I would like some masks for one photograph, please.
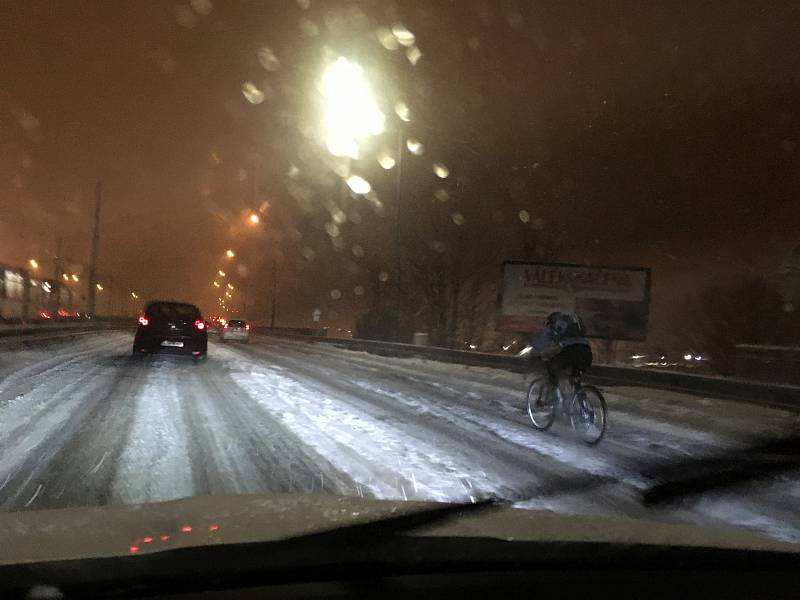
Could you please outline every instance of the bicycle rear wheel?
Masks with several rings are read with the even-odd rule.
[[[527,408],[529,417],[534,427],[542,431],[548,429],[554,421],[556,412],[555,395],[555,388],[552,384],[547,376],[534,379],[528,388],[527,397]]]
[[[595,445],[603,438],[605,432],[607,415],[606,403],[599,389],[593,386],[582,386],[575,392],[570,418],[572,426],[586,444]]]

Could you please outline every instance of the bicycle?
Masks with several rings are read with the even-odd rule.
[[[554,375],[547,373],[532,381],[528,388],[527,399],[528,414],[534,427],[542,431],[547,430],[552,425],[559,413],[564,414],[573,430],[578,433],[587,445],[596,445],[604,437],[607,415],[606,402],[599,389],[594,386],[582,384],[580,372],[570,375],[572,394],[568,402],[564,402],[558,381]]]

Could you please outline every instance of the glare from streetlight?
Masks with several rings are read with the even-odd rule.
[[[324,109],[323,124],[327,148],[335,156],[358,158],[358,142],[369,136],[378,135],[384,131],[385,115],[378,107],[369,84],[365,78],[362,67],[343,57],[339,57],[327,67],[320,81],[319,88],[324,100]]]
[[[98,284],[97,282],[96,287],[98,291],[103,291],[104,289],[104,288],[99,282]]]
[[[71,277],[74,282],[79,282],[80,280],[78,275],[76,274],[72,274]]]
[[[65,272],[63,275],[62,273],[62,277],[64,281],[69,281],[69,274],[68,276]]]
[[[261,221],[258,215],[254,213],[253,213],[249,216],[249,220],[251,224],[257,224]]]
[[[229,248],[226,252],[226,256],[229,258],[231,258],[235,257],[235,253],[230,249]]]
[[[232,284],[228,283],[227,286],[228,289],[233,290],[234,288],[234,286]]]
[[[219,282],[215,281],[213,283],[214,287],[215,287],[219,288],[220,286]]]
[[[37,260],[35,259],[30,259],[29,262],[31,268],[35,270],[39,268],[39,264]]]
[[[138,299],[139,296],[134,292],[132,291],[130,294],[133,299]]]
[[[220,277],[226,277],[226,273],[224,271],[220,270],[218,270],[218,273]]]

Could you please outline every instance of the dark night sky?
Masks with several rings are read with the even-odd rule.
[[[359,57],[386,97],[388,114],[394,97],[406,98],[416,116],[409,129],[427,145],[426,156],[409,160],[406,182],[410,215],[430,188],[430,164],[438,159],[449,166],[451,193],[512,217],[522,208],[560,234],[560,260],[654,267],[654,330],[669,329],[669,305],[712,276],[772,268],[799,239],[800,79],[800,5],[720,1],[685,4],[493,1],[129,2],[28,0],[4,3],[0,17],[0,259],[15,264],[54,252],[56,235],[63,237],[69,257],[86,261],[93,182],[102,177],[106,191],[100,274],[142,294],[197,299],[210,309],[215,294],[209,284],[226,248],[233,247],[250,275],[245,279],[260,311],[266,311],[266,257],[279,246],[286,318],[298,322],[320,302],[347,316],[364,309],[366,300],[348,293],[388,262],[388,225],[375,216],[347,227],[347,247],[358,240],[367,248],[366,267],[331,246],[318,210],[303,210],[287,174],[295,164],[320,206],[339,189],[307,181],[326,172],[323,155],[302,133],[315,124],[314,84],[327,49]],[[375,30],[399,21],[413,31],[423,56],[416,66],[378,44]],[[243,225],[242,211],[253,208],[252,164],[259,165],[258,199],[271,203],[265,219],[276,225],[264,234]],[[239,92],[245,80],[271,91],[263,104],[251,106]],[[359,162],[388,206],[392,203],[386,176]],[[275,52],[281,67],[271,73],[260,66],[256,52],[265,46]],[[343,299],[330,303],[332,289],[342,289]],[[313,266],[301,255],[314,251]]]

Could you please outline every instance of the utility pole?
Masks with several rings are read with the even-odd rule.
[[[99,233],[100,214],[102,198],[102,181],[98,181],[96,185],[95,196],[96,201],[95,206],[94,223],[89,270],[88,293],[88,313],[93,316],[96,311],[96,273],[99,245]]]
[[[275,329],[276,313],[277,282],[277,264],[276,259],[273,255],[272,264],[272,296],[271,311],[270,328]]]

